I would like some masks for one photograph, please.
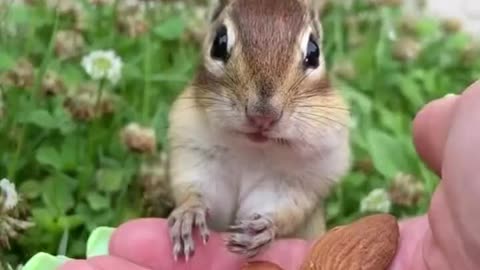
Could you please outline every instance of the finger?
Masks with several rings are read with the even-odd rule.
[[[123,259],[110,256],[97,256],[99,257],[94,257],[86,261],[90,264],[95,267],[95,269],[103,270],[105,269],[126,270],[150,270],[148,269],[140,266],[128,261]]]
[[[393,260],[388,270],[397,270],[412,269],[407,266],[415,265],[417,269],[425,269],[421,267],[425,264],[422,256],[423,252],[419,252],[418,246],[425,246],[421,244],[425,239],[426,232],[429,230],[429,220],[427,215],[417,217],[404,219],[399,224],[399,229],[400,235],[399,235],[397,251]]]
[[[160,269],[163,267],[166,269],[173,269],[173,257],[171,251],[171,242],[168,236],[169,235],[166,221],[158,219],[141,219],[128,222],[117,228],[112,236],[109,249],[110,254],[130,261],[147,268],[156,269]]]
[[[125,260],[109,256],[98,256],[100,257],[95,257],[88,260],[72,260],[67,262],[60,267],[59,270],[102,270],[106,269],[125,270],[147,270],[147,269],[131,263]]]
[[[459,101],[458,108],[454,118],[446,145],[444,165],[442,171],[444,178],[444,186],[446,203],[449,207],[456,230],[462,241],[462,245],[468,257],[480,265],[480,257],[474,252],[480,250],[480,233],[478,229],[480,226],[480,218],[478,218],[478,211],[480,188],[480,176],[479,172],[480,150],[480,130],[478,129],[480,122],[480,82],[467,89]]]
[[[437,175],[441,176],[441,168],[446,140],[448,136],[449,129],[459,98],[458,96],[453,96],[433,101],[424,107],[416,116],[413,125],[413,138],[416,149],[419,155],[429,168],[434,171]]]
[[[211,233],[209,242],[205,245],[199,245],[194,256],[188,262],[182,261],[175,262],[170,251],[171,243],[168,237],[168,230],[166,221],[162,219],[142,219],[129,222],[118,228],[112,237],[110,248],[110,254],[120,257],[147,268],[155,270],[168,269],[180,270],[184,269],[193,270],[199,270],[208,269],[212,270],[239,269],[247,260],[243,257],[232,253],[227,250],[222,235],[218,233]],[[301,264],[310,246],[308,242],[301,240],[278,240],[270,246],[270,248],[253,260],[268,260],[279,265],[286,270],[297,270]],[[194,240],[201,241],[201,236],[197,236]]]
[[[283,240],[277,240],[269,246],[269,248],[264,252],[253,258],[249,261],[266,261],[271,262],[277,265],[284,270],[296,270],[300,269],[305,258],[313,244],[313,242],[306,241],[298,239],[287,239]]]
[[[480,221],[477,217],[478,209],[478,194],[480,194],[480,178],[478,172],[478,160],[480,160],[480,134],[477,127],[480,122],[480,83],[472,86],[458,98],[454,115],[451,121],[448,137],[444,146],[443,161],[441,167],[442,181],[435,192],[433,196],[428,214],[429,228],[421,244],[423,248],[414,264],[428,265],[430,269],[479,269],[480,259],[477,252],[480,248],[480,234],[478,230],[480,226]]]
[[[101,270],[96,268],[90,264],[85,260],[71,260],[69,261],[68,261],[61,266],[60,266],[58,270]]]
[[[244,259],[228,252],[224,246],[222,238],[219,234],[212,234],[209,242],[205,245],[199,245],[193,257],[187,262],[184,260],[174,261],[171,252],[171,242],[168,236],[168,226],[165,220],[161,219],[141,219],[129,222],[118,228],[112,237],[110,245],[110,253],[115,256],[120,257],[147,268],[155,270],[169,269],[176,270],[180,270],[184,269],[195,270],[212,269],[210,270],[238,269]],[[194,241],[198,242],[202,240],[200,234],[194,234]]]

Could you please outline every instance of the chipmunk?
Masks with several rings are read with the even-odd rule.
[[[226,245],[230,251],[250,257],[255,255],[277,238],[294,237],[309,239],[322,235],[326,231],[324,201],[332,187],[341,180],[350,167],[349,127],[350,111],[344,99],[329,83],[322,47],[322,26],[312,0],[220,0],[211,19],[211,28],[204,39],[202,60],[192,81],[173,103],[170,111],[168,136],[169,152],[168,170],[175,207],[168,218],[169,229],[175,261],[182,255],[187,260],[194,254],[195,244],[191,233],[196,229],[206,245],[211,230],[227,232]]]

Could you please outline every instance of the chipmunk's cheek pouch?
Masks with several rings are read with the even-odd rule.
[[[379,214],[366,217],[348,225],[337,227],[332,229],[314,243],[300,270],[384,270],[388,269],[396,254],[400,236],[398,222],[396,218],[387,214]]]

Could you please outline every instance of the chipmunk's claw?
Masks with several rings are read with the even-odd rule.
[[[204,244],[208,243],[209,233],[206,221],[206,209],[202,205],[185,209],[180,208],[171,214],[168,220],[170,237],[173,245],[173,257],[176,262],[182,254],[187,262],[194,254],[195,252],[195,244],[192,235],[193,228],[195,227],[199,229]]]
[[[230,227],[233,232],[229,236],[226,243],[227,247],[231,252],[252,257],[257,255],[261,249],[268,245],[274,240],[275,234],[273,223],[269,218],[263,216],[255,215],[251,218],[240,222],[236,225]]]
[[[197,215],[195,219],[195,225],[198,229],[199,227],[200,234],[204,245],[206,245],[209,239],[210,234],[209,230],[207,226],[206,220],[205,213],[201,213]]]

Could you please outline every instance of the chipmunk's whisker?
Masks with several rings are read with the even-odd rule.
[[[349,111],[349,108],[347,107],[330,106],[328,105],[320,105],[306,104],[304,105],[298,105],[295,107],[300,108],[314,108],[329,109],[340,110]]]
[[[311,113],[307,112],[298,112],[297,115],[297,117],[302,118],[304,118],[317,123],[324,124],[332,123],[332,122],[340,125],[344,127],[347,127],[348,125],[338,119],[333,118],[326,116],[322,114]],[[326,120],[322,122],[321,120]]]

